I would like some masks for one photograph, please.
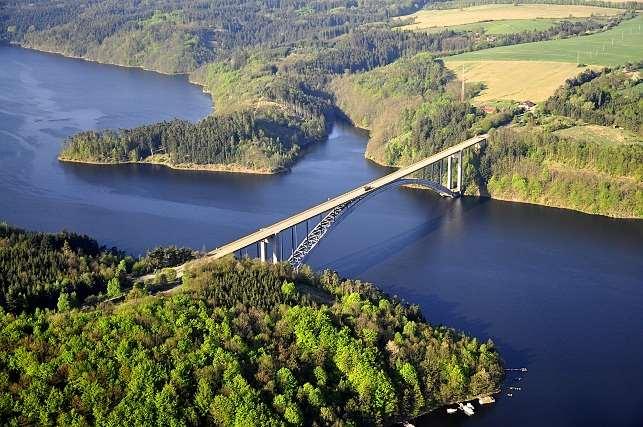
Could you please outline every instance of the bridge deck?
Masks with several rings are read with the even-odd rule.
[[[433,163],[448,157],[487,139],[488,135],[484,134],[469,139],[448,148],[412,165],[403,168],[344,193],[336,197],[293,215],[283,220],[261,229],[209,252],[207,256],[217,258],[230,254],[263,240],[303,222],[333,209],[342,204],[373,191],[420,170]]]

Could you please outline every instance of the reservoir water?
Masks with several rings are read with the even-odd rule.
[[[443,200],[427,192],[400,189],[383,193],[363,203],[324,240],[309,259],[314,268],[332,268],[347,276],[374,282],[384,290],[421,306],[429,322],[446,324],[496,342],[508,367],[528,367],[528,374],[509,374],[507,385],[522,388],[509,398],[504,391],[493,406],[479,410],[475,417],[434,415],[413,422],[417,425],[516,426],[639,426],[643,424],[643,394],[639,389],[643,380],[643,221],[617,220],[549,208],[480,199]],[[211,101],[198,87],[188,84],[184,78],[95,64],[11,47],[0,47],[0,219],[24,228],[47,231],[66,229],[91,235],[103,243],[138,254],[154,246],[172,244],[212,248],[388,172],[363,158],[367,135],[349,126],[336,125],[329,140],[310,149],[289,175],[261,176],[170,171],[161,167],[132,165],[107,167],[60,164],[55,157],[65,137],[79,130],[128,127],[175,117],[197,120],[211,111]]]

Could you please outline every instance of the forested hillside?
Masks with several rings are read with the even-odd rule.
[[[325,138],[333,118],[344,115],[334,105],[334,90],[327,85],[337,75],[374,70],[400,59],[424,52],[445,55],[493,46],[568,36],[614,25],[621,17],[616,17],[608,22],[592,19],[581,22],[568,22],[542,32],[524,32],[498,37],[482,37],[474,31],[464,30],[429,33],[398,30],[394,17],[411,13],[432,2],[415,1],[370,0],[362,2],[327,0],[305,3],[295,1],[265,2],[248,0],[232,3],[223,0],[188,2],[177,0],[161,0],[146,2],[106,0],[73,2],[44,0],[30,3],[8,1],[0,14],[0,33],[2,38],[21,45],[109,63],[142,67],[168,73],[190,73],[191,80],[203,85],[214,97],[216,117],[194,125],[175,121],[118,132],[82,133],[68,141],[60,157],[64,160],[107,163],[142,161],[162,163],[175,167],[254,172],[274,172],[284,169],[296,159],[300,147]],[[441,95],[443,99],[421,109],[418,116],[396,121],[403,141],[396,141],[387,153],[381,152],[382,140],[369,146],[369,156],[390,164],[408,161],[413,155],[430,152],[459,137],[471,123],[473,110]],[[430,128],[463,120],[461,129],[450,135],[433,135]],[[435,117],[437,105],[447,110],[446,117]],[[412,153],[403,148],[409,137],[413,148]],[[390,134],[373,138],[378,141]]]
[[[147,2],[127,0],[74,1],[70,0],[27,2],[11,0],[5,2],[0,17],[3,37],[27,46],[116,64],[140,66],[165,72],[188,72],[207,62],[229,58],[233,52],[251,48],[267,49],[288,46],[303,40],[328,40],[346,33],[363,24],[385,20],[389,17],[411,12],[424,5],[426,1],[367,0],[363,2],[328,0],[308,3],[294,0],[271,2],[248,0],[233,2],[224,0],[187,2],[179,0],[158,0]]]
[[[57,234],[31,233],[12,228],[0,222],[0,305],[10,312],[18,312],[36,307],[54,307],[61,293],[67,293],[73,299],[82,301],[88,295],[105,291],[107,281],[113,277],[120,263],[124,261],[125,256],[117,251],[99,247],[97,242],[87,237],[65,232]]]
[[[337,103],[356,125],[371,130],[366,155],[377,162],[392,166],[406,165],[476,134],[492,130],[489,144],[480,152],[467,155],[465,186],[469,194],[569,208],[585,212],[620,217],[643,217],[643,125],[641,120],[643,108],[643,86],[638,65],[603,71],[586,70],[570,80],[545,102],[540,110],[517,119],[509,128],[494,130],[510,123],[522,109],[515,102],[496,103],[495,112],[485,112],[460,99],[461,88],[451,72],[439,61],[424,53],[363,73],[338,76],[331,84]],[[473,84],[465,87],[465,98],[469,98],[480,87]]]
[[[639,74],[640,68],[636,66],[620,70],[612,71],[608,69],[602,72],[587,70],[579,74],[576,78],[570,79],[551,97],[544,103],[544,112],[553,115],[560,115],[598,125],[620,127],[643,135],[643,119],[641,115],[643,108],[643,84]]]
[[[170,73],[192,71],[204,64],[229,59],[240,52],[251,50],[333,47],[343,35],[362,38],[361,33],[368,32],[373,23],[401,24],[391,18],[408,14],[428,5],[439,7],[446,2],[427,0],[369,0],[358,2],[350,0],[321,0],[310,2],[291,0],[272,2],[245,0],[234,2],[223,0],[186,2],[181,0],[159,0],[144,2],[128,0],[73,1],[69,0],[28,2],[8,0],[0,13],[0,37],[30,47],[116,64],[142,67]],[[480,39],[471,31],[447,32],[448,40],[441,46],[436,44],[425,50],[451,52],[579,34],[607,24],[590,18],[586,23],[570,22],[553,31],[540,33],[523,32],[501,41],[486,38]],[[380,52],[404,47],[383,43],[378,42]],[[420,35],[404,31],[406,40]]]
[[[465,139],[481,113],[469,103],[460,101],[460,89],[452,74],[441,61],[434,58],[430,54],[422,53],[410,58],[402,59],[390,65],[359,74],[340,76],[333,81],[331,86],[339,105],[354,123],[371,131],[366,156],[382,164],[397,166],[409,164]]]
[[[502,129],[492,133],[489,145],[483,149],[480,158],[475,160],[475,183],[468,190],[473,193],[479,192],[495,198],[529,202],[574,209],[590,213],[622,217],[643,217],[643,93],[643,85],[637,67],[598,72],[586,71],[570,80],[545,102],[543,110],[508,129]]]
[[[278,135],[273,135],[247,112],[232,115],[209,117],[196,124],[180,120],[175,120],[117,132],[110,131],[96,132],[90,131],[77,134],[67,140],[60,154],[60,160],[105,163],[140,162],[160,163],[179,168],[208,169],[227,168],[235,170],[262,172],[274,172],[286,169],[298,153],[298,147],[293,141],[299,141],[299,130],[293,128],[291,140],[282,141]]]
[[[76,309],[67,296],[59,299],[56,311],[41,308],[50,306],[33,299],[26,301],[25,312],[15,314],[0,306],[0,419],[12,425],[106,425],[312,425],[344,423],[383,425],[412,417],[442,404],[496,391],[503,376],[501,361],[491,341],[484,343],[448,328],[430,326],[417,308],[385,295],[369,284],[339,278],[335,273],[294,273],[289,266],[225,259],[189,268],[182,287],[164,296],[148,296],[145,287],[134,286],[123,303],[105,303],[96,308]],[[90,263],[90,273],[106,278],[114,275],[118,263],[132,263],[114,251],[106,252],[90,239],[67,234],[51,235],[21,232],[4,226],[2,246],[12,248],[13,262],[2,261],[0,272],[14,287],[35,280],[47,282],[57,275],[70,290],[79,271],[72,269],[77,264]],[[182,250],[155,250],[133,267],[138,273],[185,258]],[[15,278],[15,270],[26,272]],[[25,241],[32,247],[27,254]]]
[[[173,248],[157,248],[139,259],[135,259],[113,248],[109,249],[101,246],[94,240],[86,236],[65,232],[54,234],[30,232],[14,228],[4,223],[0,223],[0,307],[8,312],[17,313],[45,308],[79,306],[100,294],[118,296],[122,290],[131,284],[131,275],[140,275],[170,266],[177,265],[193,257],[192,250]]]

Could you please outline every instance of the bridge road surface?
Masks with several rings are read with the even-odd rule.
[[[307,220],[331,210],[340,205],[400,179],[422,169],[433,163],[453,155],[480,142],[484,141],[488,138],[488,134],[482,134],[459,143],[437,153],[423,160],[360,186],[322,203],[261,229],[215,249],[200,259],[217,259],[274,236],[280,232],[286,230]]]

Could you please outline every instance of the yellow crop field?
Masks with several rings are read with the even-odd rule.
[[[482,82],[487,86],[473,102],[479,103],[491,100],[510,100],[523,101],[527,100],[538,102],[547,99],[567,79],[583,71],[574,64],[559,62],[533,61],[450,61],[446,59],[445,64],[461,78],[464,73],[465,82]]]
[[[459,9],[437,10],[423,10],[400,18],[415,18],[415,23],[401,27],[405,29],[422,30],[432,28],[467,24],[486,21],[528,19],[547,18],[577,18],[588,17],[592,15],[615,15],[619,13],[620,9],[590,6],[568,5],[520,4],[522,5],[492,4]]]

